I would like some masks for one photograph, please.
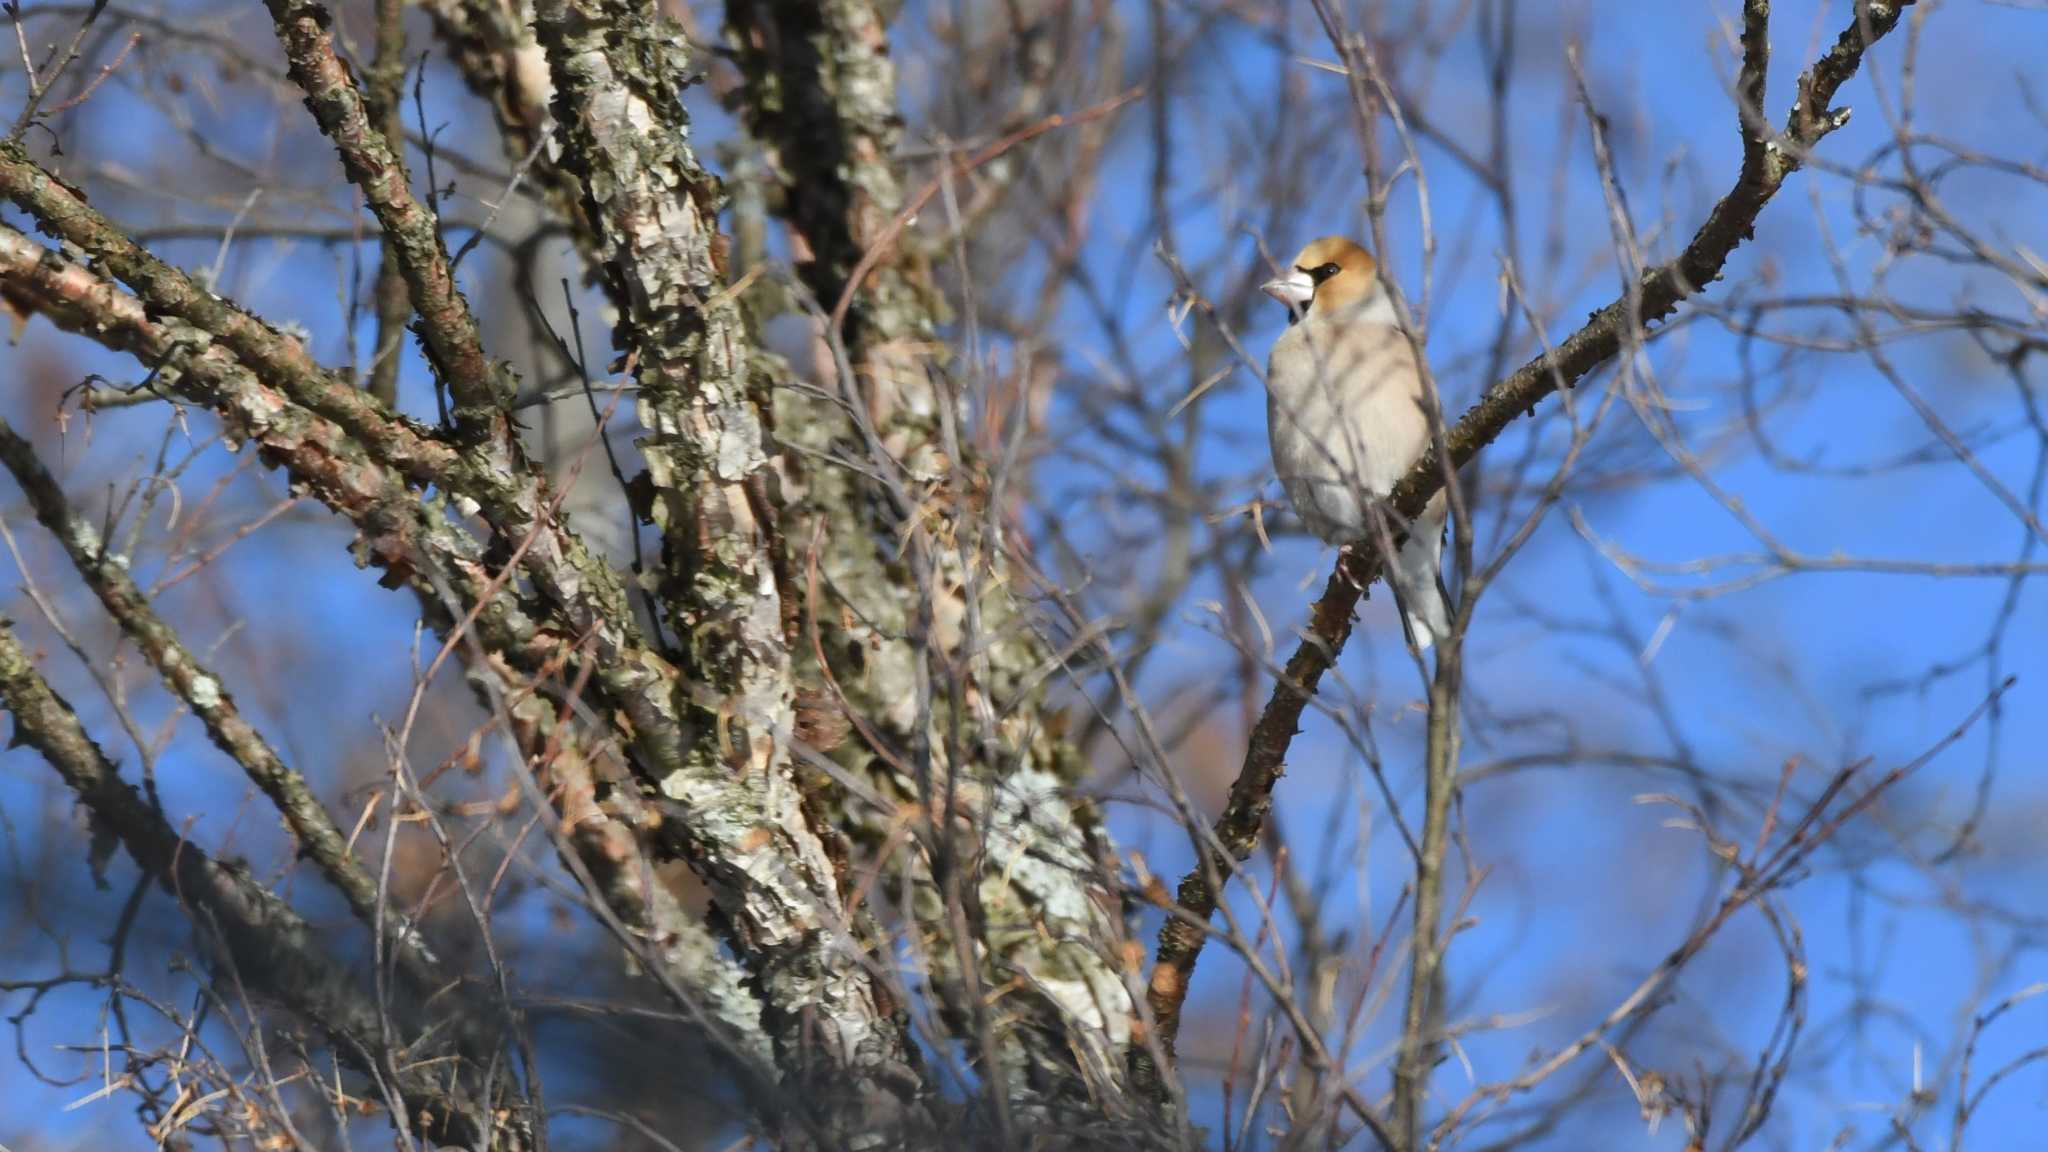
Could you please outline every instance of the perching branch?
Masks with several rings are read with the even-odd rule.
[[[1643,327],[1658,323],[1716,280],[1731,253],[1752,235],[1758,215],[1815,146],[1848,120],[1849,111],[1832,107],[1833,96],[1857,70],[1868,48],[1894,29],[1911,1],[1863,3],[1829,52],[1811,66],[1799,81],[1800,98],[1778,135],[1765,136],[1744,116],[1745,161],[1741,174],[1677,258],[1648,270],[1637,285],[1592,315],[1586,324],[1553,349],[1529,361],[1493,387],[1447,431],[1448,466],[1433,447],[1399,484],[1388,501],[1401,523],[1414,520],[1453,473],[1553,391],[1573,385],[1610,358]],[[1182,880],[1176,897],[1183,915],[1171,917],[1161,929],[1147,995],[1161,1047],[1171,1058],[1189,984],[1218,896],[1215,878],[1223,878],[1252,853],[1304,709],[1348,639],[1361,591],[1381,573],[1379,555],[1355,547],[1346,552],[1311,611],[1308,633],[1290,657],[1249,739],[1243,766],[1212,829],[1213,841],[1199,845],[1205,861]],[[1761,95],[1764,37],[1753,32],[1768,15],[1769,0],[1747,0],[1743,89]],[[1144,1050],[1133,1048],[1133,1068],[1155,1085],[1159,1080]]]

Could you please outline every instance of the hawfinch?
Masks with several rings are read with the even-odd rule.
[[[1270,350],[1267,376],[1269,436],[1276,473],[1294,509],[1312,533],[1334,545],[1352,544],[1376,533],[1367,514],[1374,501],[1386,497],[1428,448],[1432,437],[1424,385],[1410,341],[1400,328],[1371,254],[1343,237],[1326,237],[1311,243],[1296,256],[1288,274],[1263,284],[1261,289],[1289,307],[1290,326]],[[1449,616],[1438,577],[1447,509],[1441,492],[1411,528],[1388,571],[1412,644],[1424,650],[1449,631]]]

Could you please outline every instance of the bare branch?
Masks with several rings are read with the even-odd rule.
[[[1648,270],[1638,286],[1598,311],[1573,335],[1494,385],[1444,436],[1451,468],[1461,467],[1544,397],[1579,380],[1613,356],[1634,333],[1671,315],[1680,303],[1712,283],[1734,249],[1751,236],[1758,215],[1812,148],[1848,119],[1846,110],[1826,110],[1838,90],[1855,72],[1869,46],[1893,30],[1907,4],[1874,3],[1862,7],[1831,50],[1801,77],[1801,100],[1789,116],[1783,136],[1764,142],[1765,159],[1753,172],[1746,169],[1677,258]],[[1312,611],[1308,634],[1289,660],[1251,736],[1245,760],[1214,830],[1227,855],[1189,873],[1178,890],[1178,906],[1200,924],[1213,912],[1218,897],[1207,877],[1209,867],[1223,876],[1252,852],[1304,707],[1348,639],[1361,590],[1379,575],[1378,555],[1352,551],[1332,575]],[[1147,997],[1164,1047],[1171,1055],[1187,987],[1206,934],[1177,917],[1162,927]],[[1445,465],[1433,447],[1395,490],[1388,503],[1404,521],[1417,517],[1444,484]],[[1134,1049],[1134,1065],[1142,1071],[1149,1057]]]

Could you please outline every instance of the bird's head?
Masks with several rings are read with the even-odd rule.
[[[1311,242],[1296,255],[1287,274],[1262,284],[1261,290],[1287,306],[1291,323],[1315,308],[1325,314],[1370,301],[1381,289],[1377,274],[1377,262],[1359,244],[1340,236],[1327,236]]]

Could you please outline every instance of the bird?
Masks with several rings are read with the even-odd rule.
[[[1268,429],[1274,467],[1288,500],[1309,531],[1330,544],[1349,545],[1376,533],[1368,510],[1388,495],[1431,445],[1430,401],[1415,348],[1400,324],[1371,253],[1348,237],[1325,236],[1306,245],[1284,274],[1261,285],[1261,290],[1289,307],[1289,327],[1271,346],[1266,375]],[[1441,491],[1414,522],[1386,572],[1402,610],[1405,633],[1419,652],[1449,634],[1449,611],[1439,574],[1447,505]]]

